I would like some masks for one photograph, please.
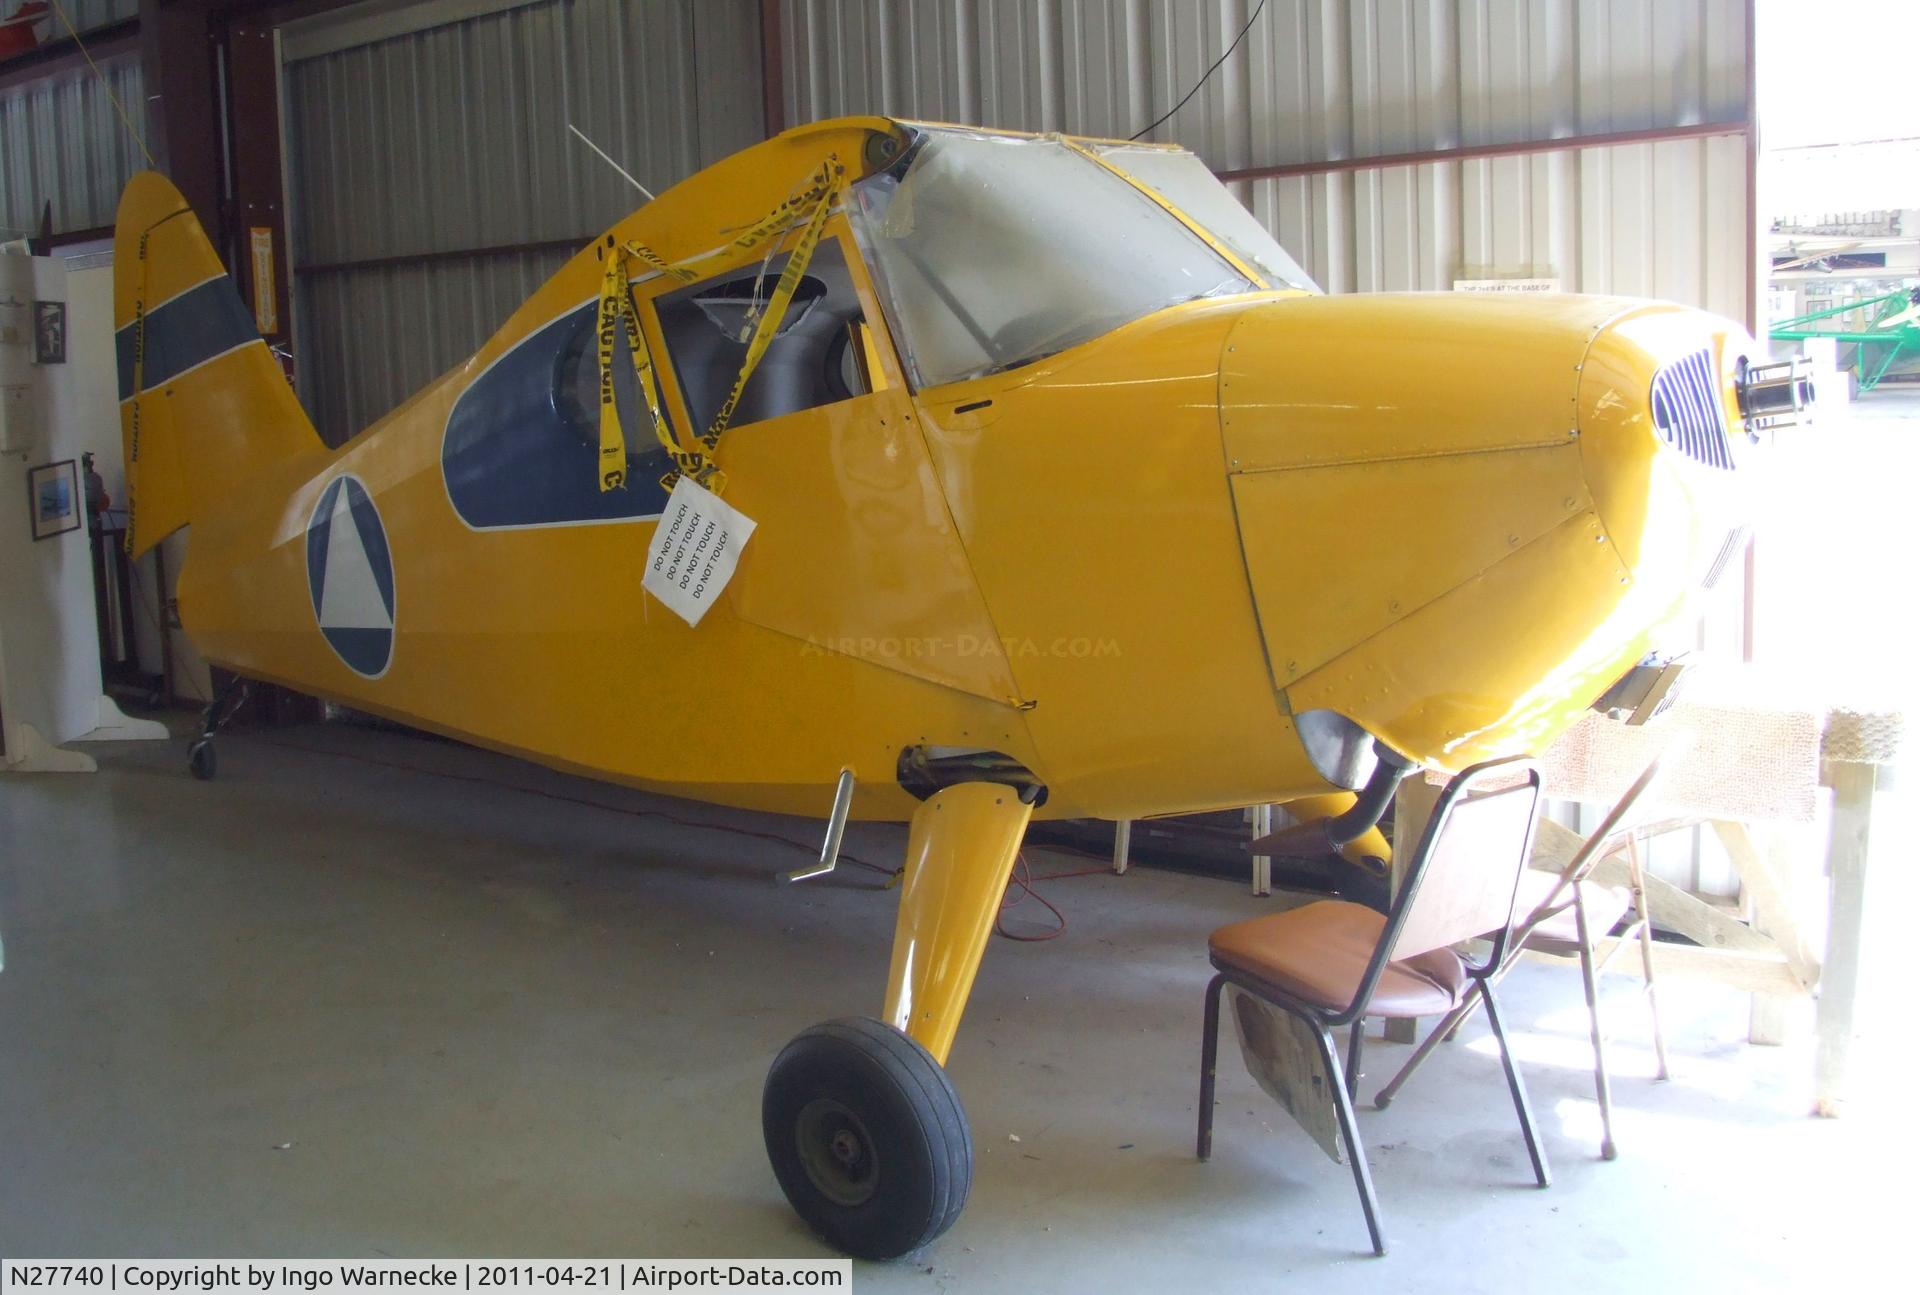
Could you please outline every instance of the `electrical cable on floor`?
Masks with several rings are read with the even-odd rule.
[[[663,811],[623,807],[590,798],[570,795],[486,777],[424,767],[355,753],[330,750],[257,735],[253,739],[268,745],[309,754],[340,758],[385,768],[524,793],[548,799],[643,819],[656,820],[687,829],[712,831],[781,845],[806,854],[817,854],[817,847],[774,833],[730,825],[686,818]],[[893,879],[899,871],[860,858],[843,850],[839,860]]]
[[[1266,0],[1260,0],[1244,26],[1222,54],[1184,97],[1163,115],[1130,137],[1129,142],[1139,140],[1175,115],[1211,78],[1238,47],[1259,17],[1265,6]]]
[[[521,792],[557,801],[640,818],[657,820],[688,829],[711,831],[778,844],[803,853],[814,853],[814,846],[778,834],[706,821],[689,819],[662,811],[634,809],[481,776],[434,769],[353,753],[336,751],[255,735],[255,741],[289,750],[350,760],[380,767]],[[1092,875],[1111,875],[1111,866],[1071,869],[1035,877],[1022,850],[995,920],[995,933],[1012,941],[1034,943],[1050,941],[1065,933],[1069,922],[1063,912],[1036,889],[1036,884]],[[1022,934],[1009,929],[1004,922],[1004,914],[1030,897],[1051,913],[1057,924],[1037,934]],[[888,888],[905,872],[868,861],[842,850],[840,860],[888,878]]]
[[[995,918],[995,930],[1001,937],[1020,942],[1044,942],[1057,938],[1066,931],[1068,923],[1062,911],[1037,891],[1025,854],[1022,850],[1017,856],[1016,866],[1011,876],[1007,890]],[[1053,914],[1057,924],[1036,934],[1021,934],[1009,929],[1004,922],[1005,913],[1031,897]],[[1054,875],[1080,875],[1084,873]]]
[[[569,795],[477,775],[464,774],[254,735],[254,739],[267,745],[308,754],[335,757],[384,768],[520,792],[562,802],[634,817],[656,820],[687,829],[711,831],[780,845],[804,853],[815,853],[812,846],[779,834],[683,817],[663,811],[627,808],[585,797]],[[1047,942],[1065,933],[1068,923],[1063,912],[1036,889],[1036,884],[1092,875],[1111,875],[1111,867],[1071,869],[1035,877],[1022,850],[995,921],[995,933],[1017,942]],[[1020,934],[1006,927],[1003,914],[1030,897],[1051,913],[1057,924],[1038,934]],[[873,863],[843,850],[839,857],[843,861],[888,878],[889,887],[904,871]]]

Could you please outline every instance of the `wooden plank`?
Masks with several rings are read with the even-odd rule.
[[[1664,984],[1671,978],[1716,983],[1746,992],[1792,995],[1807,992],[1782,954],[1761,955],[1725,950],[1715,950],[1656,941],[1652,949],[1655,972]],[[1596,956],[1603,960],[1610,958],[1621,941],[1609,936],[1596,944]],[[1567,960],[1529,950],[1522,955],[1528,959],[1566,966]]]
[[[1785,956],[1775,941],[1682,888],[1650,874],[1645,876],[1645,893],[1656,927],[1678,934],[1709,950],[1726,950],[1750,956]],[[1625,859],[1610,858],[1596,866],[1591,878],[1600,885],[1622,889],[1630,887],[1630,871]]]
[[[1252,856],[1251,885],[1251,894],[1257,898],[1271,895],[1271,855],[1257,853]],[[1249,812],[1251,839],[1257,841],[1273,833],[1273,807],[1270,803],[1251,807]]]
[[[1838,1115],[1845,1097],[1848,1064],[1854,1033],[1854,1013],[1860,973],[1862,928],[1864,923],[1866,874],[1870,845],[1871,815],[1878,765],[1828,762],[1822,779],[1835,791],[1827,848],[1830,894],[1825,978],[1816,1013],[1815,1114],[1828,1117]]]
[[[1333,1077],[1327,1074],[1313,1027],[1302,1019],[1247,994],[1236,985],[1226,985],[1226,1008],[1235,1025],[1244,1063],[1254,1080],[1301,1125],[1336,1164],[1343,1161]]]
[[[1657,928],[1676,933],[1707,949],[1722,949],[1754,956],[1772,956],[1782,953],[1779,944],[1734,917],[1678,886],[1650,874],[1645,877],[1645,891],[1651,915]],[[1530,867],[1558,874],[1563,870],[1584,842],[1583,836],[1545,818],[1539,824]],[[1597,885],[1621,890],[1630,889],[1630,869],[1624,853],[1615,853],[1598,862],[1590,873],[1590,880]],[[1672,820],[1673,829],[1694,825],[1691,820]]]
[[[1710,822],[1713,830],[1727,852],[1753,903],[1757,924],[1780,945],[1794,974],[1800,983],[1798,992],[1809,992],[1820,978],[1820,967],[1806,946],[1794,910],[1777,874],[1760,852],[1744,824],[1717,819]]]

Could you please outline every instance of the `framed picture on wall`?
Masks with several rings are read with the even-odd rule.
[[[36,301],[34,305],[35,347],[35,362],[42,365],[66,363],[67,336],[66,303],[59,301]]]
[[[36,541],[78,529],[81,523],[81,504],[75,460],[66,460],[31,468],[28,482],[32,537]]]

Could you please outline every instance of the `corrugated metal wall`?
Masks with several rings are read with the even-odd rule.
[[[288,64],[285,85],[300,348],[300,388],[323,434],[335,442],[357,431],[477,348],[517,304],[579,247],[638,204],[638,196],[566,132],[574,122],[654,191],[762,137],[759,8],[753,0],[548,0]]]
[[[1154,137],[1182,142],[1219,171],[1745,119],[1745,5],[1733,0],[1270,0],[1239,51]],[[1331,292],[1448,288],[1456,277],[1553,276],[1568,290],[1660,295],[1743,317],[1747,307],[1745,141],[1734,136],[1253,181],[1236,186],[1241,197]],[[783,35],[789,120],[865,112],[1109,136],[1131,136],[1188,92],[1254,12],[1254,0],[785,0]]]
[[[84,33],[134,15],[140,11],[140,0],[60,0],[60,8],[65,11],[75,30]],[[68,34],[57,14],[52,19],[52,41]]]
[[[139,0],[60,0],[61,6],[77,31],[83,34],[102,26],[136,16]],[[35,24],[45,42],[49,42],[67,37],[66,29],[57,15],[49,12],[42,24]],[[0,7],[10,11],[17,10],[18,5],[10,3]]]
[[[105,91],[109,87],[138,123],[143,123],[144,93],[142,71],[137,55],[103,63],[105,86],[84,67],[0,93],[0,227],[0,238],[15,238],[38,229],[44,204],[51,199],[56,233],[110,226],[124,182],[144,164],[138,145],[128,134]]]

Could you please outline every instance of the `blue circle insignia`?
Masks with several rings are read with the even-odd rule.
[[[358,477],[340,476],[323,490],[306,529],[307,573],[312,604],[319,629],[343,662],[359,674],[374,679],[384,674],[391,660],[394,639],[395,603],[393,568],[386,533],[370,494]]]

